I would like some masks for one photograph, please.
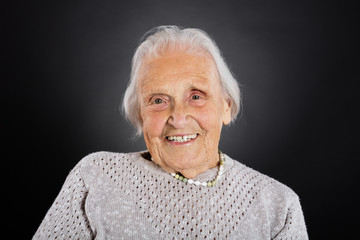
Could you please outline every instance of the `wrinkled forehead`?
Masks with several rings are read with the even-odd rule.
[[[184,80],[204,82],[209,81],[213,83],[219,79],[218,71],[215,63],[211,55],[203,51],[193,52],[175,51],[177,52],[168,52],[156,57],[147,57],[144,59],[140,69],[139,78],[139,87],[150,84],[153,84],[155,80],[157,84],[175,81]]]

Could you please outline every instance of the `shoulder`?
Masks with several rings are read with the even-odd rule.
[[[84,168],[91,166],[100,166],[105,165],[103,166],[112,165],[110,164],[116,165],[119,163],[123,163],[136,159],[140,156],[141,156],[142,152],[137,152],[123,153],[104,151],[101,151],[97,152],[91,153],[87,155],[78,162],[77,167]]]
[[[86,185],[91,185],[95,183],[102,184],[106,182],[107,180],[112,179],[115,175],[119,175],[123,171],[131,166],[135,160],[139,159],[142,152],[121,153],[104,151],[100,151],[98,152],[90,153],[79,161],[72,171],[79,171],[83,178]]]
[[[262,225],[264,230],[269,231],[271,238],[273,238],[278,235],[279,239],[288,237],[301,236],[300,239],[308,239],[303,215],[298,195],[289,187],[282,183],[239,162],[234,161],[231,169],[227,175],[227,177],[237,190],[237,193],[241,208],[244,212],[243,216],[248,219],[245,221],[251,225],[249,226]],[[253,216],[259,216],[254,222]]]
[[[271,204],[281,205],[282,204],[288,205],[295,201],[298,201],[298,196],[291,188],[275,179],[269,176],[251,168],[235,160],[231,160],[234,162],[232,169],[233,175],[233,181],[235,180],[238,184],[242,184],[248,191],[249,195],[251,193],[255,194],[258,199],[263,201],[264,203]]]
[[[240,204],[245,210],[244,212],[253,211],[253,214],[258,214],[264,216],[263,219],[265,225],[270,227],[274,233],[279,232],[282,228],[288,217],[293,218],[298,215],[300,220],[301,219],[302,213],[299,197],[291,188],[273,178],[251,168],[246,166],[240,162],[234,161],[232,169],[229,172],[233,173],[228,175],[229,180],[234,184],[239,196]]]

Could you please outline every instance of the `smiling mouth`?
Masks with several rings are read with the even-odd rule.
[[[175,136],[167,136],[166,139],[171,142],[175,142],[182,143],[190,141],[194,139],[199,135],[197,134],[193,134],[191,135]]]

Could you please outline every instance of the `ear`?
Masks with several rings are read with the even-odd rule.
[[[223,123],[224,125],[228,125],[231,121],[231,102],[228,98],[224,99],[224,106],[223,119]]]

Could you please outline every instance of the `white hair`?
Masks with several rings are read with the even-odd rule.
[[[137,92],[139,71],[143,61],[146,57],[151,58],[159,56],[164,53],[165,50],[182,50],[188,52],[199,52],[199,49],[209,53],[213,58],[219,72],[221,86],[226,98],[230,101],[231,113],[231,121],[234,122],[241,108],[241,102],[240,89],[238,83],[233,76],[222,56],[219,49],[216,44],[207,33],[199,29],[193,28],[186,28],[182,29],[176,26],[159,26],[154,28],[144,35],[143,40],[137,48],[133,57],[130,80],[123,99],[123,110],[128,121],[133,124],[137,131],[138,136],[142,134],[142,121],[140,113],[140,107]]]

